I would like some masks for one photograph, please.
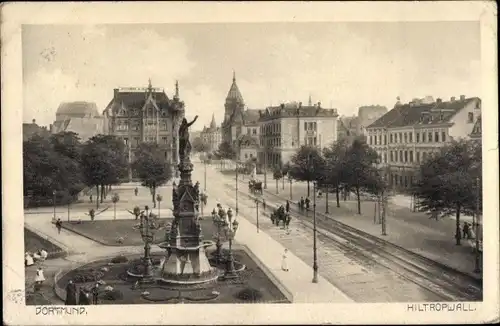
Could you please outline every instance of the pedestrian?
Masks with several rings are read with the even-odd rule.
[[[62,221],[59,217],[56,222],[56,227],[58,231],[58,234],[60,234],[62,226]]]
[[[469,239],[470,237],[470,230],[468,222],[464,222],[463,227],[463,236],[464,240],[465,238]]]
[[[46,250],[42,249],[40,251],[40,255],[42,260],[46,260],[48,256],[48,252]]]
[[[44,273],[42,267],[40,267],[42,266],[38,267],[37,272],[36,270],[35,283],[36,285],[41,286],[42,284],[45,280]]]
[[[90,203],[94,202],[93,201],[92,193],[91,195],[90,193],[89,200],[90,198]]]
[[[89,294],[84,288],[83,285],[81,288],[80,286],[79,293],[78,304],[81,305],[90,305]]]
[[[98,303],[99,285],[99,283],[96,283],[94,287],[91,289],[92,295],[92,304],[97,305]]]
[[[308,197],[305,199],[305,206],[306,210],[309,210],[310,205],[310,201]]]
[[[285,207],[286,213],[289,213],[290,209],[290,205],[288,199],[286,202],[286,206]]]
[[[28,252],[26,252],[25,255],[25,266],[27,266],[28,267],[33,265],[34,264],[34,260],[30,253]]]
[[[66,294],[65,305],[76,305],[77,303],[77,299],[76,294],[77,296],[77,290],[76,286],[72,280],[69,280],[69,281],[66,287]]]
[[[266,209],[266,202],[264,198],[262,202],[263,208],[264,212]]]
[[[282,257],[282,261],[281,268],[282,270],[287,272],[289,271],[287,262],[288,250],[289,249],[285,249],[283,254]]]
[[[302,196],[300,200],[300,204],[299,206],[302,211],[304,208],[304,206],[305,202],[303,197]]]
[[[138,190],[137,186],[134,190],[135,196],[139,195],[138,194]]]

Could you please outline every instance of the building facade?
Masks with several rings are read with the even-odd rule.
[[[398,101],[393,109],[367,127],[367,143],[378,153],[380,160],[379,167],[384,171],[389,183],[393,188],[403,190],[410,188],[416,180],[416,172],[421,163],[431,154],[439,151],[439,149],[451,141],[469,137],[481,116],[481,101],[478,97],[467,98],[463,95],[458,99],[452,97],[447,103],[438,98],[435,102],[431,102],[419,100],[414,100],[407,104],[402,104]]]
[[[83,142],[96,135],[104,133],[104,117],[98,112],[97,105],[92,102],[76,101],[78,102],[64,102],[59,105],[56,114],[56,119],[50,128],[51,133],[55,134],[61,132],[73,132],[77,134]]]
[[[185,114],[184,103],[179,98],[179,89],[177,81],[175,87],[175,94],[172,99],[169,99],[163,88],[153,88],[150,80],[147,88],[137,87],[118,88],[114,90],[113,98],[107,106],[103,113],[105,120],[105,133],[121,138],[126,145],[128,152],[129,162],[134,161],[134,150],[143,142],[158,143],[164,152],[165,161],[176,166],[178,163],[178,128]],[[132,178],[131,171],[129,170],[129,178]]]
[[[213,114],[212,119],[212,120],[209,127],[204,127],[200,135],[200,137],[205,144],[207,144],[209,152],[213,152],[217,150],[222,142],[222,137],[221,128],[216,125],[215,117]]]
[[[366,135],[366,127],[370,125],[381,117],[388,112],[387,107],[378,105],[370,105],[366,106],[362,106],[358,108],[358,115],[355,124],[356,132],[358,136]]]
[[[239,160],[244,159],[244,155],[247,154],[247,157],[251,153],[257,154],[257,149],[254,147],[259,145],[259,110],[249,109],[245,107],[244,101],[236,82],[235,74],[233,72],[233,77],[232,84],[225,101],[225,109],[224,120],[221,126],[222,134],[222,141],[231,144],[231,145],[237,154]],[[255,139],[256,145],[248,145],[254,142],[248,142],[248,137],[242,137],[245,136],[249,136]]]
[[[37,124],[35,119],[33,119],[31,123],[23,123],[23,129],[22,127],[23,137],[23,141],[27,141],[28,140],[34,136],[37,135],[43,138],[48,137],[50,136],[50,132],[47,128],[46,126],[40,126]]]
[[[258,163],[269,168],[289,162],[291,158],[301,146],[305,145],[310,146],[315,146],[321,149],[336,141],[338,136],[337,131],[337,121],[338,115],[336,109],[330,109],[322,108],[320,102],[312,106],[304,106],[300,103],[283,104],[275,107],[269,107],[261,112],[259,121],[260,127],[260,149],[258,155]]]

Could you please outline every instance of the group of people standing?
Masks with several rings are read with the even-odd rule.
[[[66,296],[65,305],[98,305],[99,287],[99,283],[97,283],[89,289],[83,286],[77,287],[75,283],[70,279],[66,287]]]
[[[305,200],[302,196],[300,200],[298,203],[299,208],[301,211],[308,210],[309,210],[310,206],[310,200],[307,196]]]

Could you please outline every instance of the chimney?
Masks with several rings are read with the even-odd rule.
[[[120,89],[116,88],[114,90],[114,98],[116,99],[117,96],[119,92],[119,90]]]
[[[299,103],[298,107],[301,108],[302,106],[302,102],[299,102]]]
[[[452,102],[454,102],[456,98],[453,96],[450,98],[451,103]]]
[[[460,95],[460,99],[461,101],[465,100],[465,95]]]
[[[36,119],[32,119],[32,124],[36,124]]]
[[[321,108],[321,102],[318,102],[317,104],[318,108]]]
[[[436,101],[438,103],[442,103],[442,99],[441,98],[437,98]]]
[[[282,103],[280,105],[281,109],[284,109],[285,105],[286,104]]]

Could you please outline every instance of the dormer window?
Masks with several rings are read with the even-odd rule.
[[[468,123],[473,123],[474,117],[474,116],[473,112],[468,112]]]

